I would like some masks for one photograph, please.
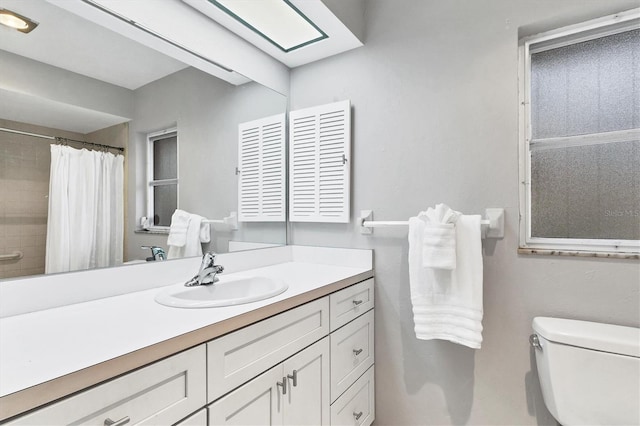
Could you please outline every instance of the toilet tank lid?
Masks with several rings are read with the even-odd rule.
[[[533,321],[533,328],[535,332],[549,341],[596,350],[636,357],[640,357],[640,329],[638,328],[591,322],[585,321],[545,317],[536,317]]]

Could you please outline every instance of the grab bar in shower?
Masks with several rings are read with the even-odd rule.
[[[9,254],[0,255],[0,261],[4,261],[17,260],[21,259],[23,257],[23,253],[20,251],[14,251],[13,253]]]

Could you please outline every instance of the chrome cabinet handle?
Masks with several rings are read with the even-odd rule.
[[[353,352],[355,356],[357,356],[364,351],[362,350],[364,349],[354,349]]]
[[[287,379],[288,378],[284,377],[282,378],[282,382],[277,382],[277,386],[283,387],[282,388],[282,394],[285,395],[286,395],[287,391]]]
[[[363,303],[363,301],[361,300],[353,300],[352,303],[356,306],[357,306]]]
[[[292,379],[293,387],[296,387],[297,385],[297,370],[293,370],[292,374],[291,375],[287,375],[288,378]]]
[[[126,416],[118,420],[114,421],[109,418],[105,419],[104,422],[104,426],[121,426],[126,424],[130,422],[130,416]]]
[[[355,420],[359,420],[359,419],[363,414],[363,413],[361,410],[359,413],[353,412],[353,417],[354,415]]]

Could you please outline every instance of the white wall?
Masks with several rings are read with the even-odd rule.
[[[524,31],[577,22],[639,5],[636,0],[566,0],[561,2],[538,0],[368,0],[365,47],[291,71],[291,110],[344,99],[352,100],[354,126],[352,223],[347,225],[292,224],[291,244],[375,248],[376,292],[376,353],[377,421],[379,425],[473,424],[478,425],[555,424],[543,404],[528,342],[532,317],[542,315],[576,318],[636,326],[640,326],[640,266],[632,261],[517,255],[518,202],[517,47],[519,26]],[[408,284],[406,230],[376,230],[373,236],[361,236],[355,229],[355,214],[362,209],[373,209],[377,220],[402,220],[440,201],[466,213],[481,213],[485,207],[506,207],[506,239],[484,242],[484,342],[481,350],[476,351],[444,341],[419,341],[414,338]]]
[[[179,208],[213,219],[221,219],[237,209],[237,177],[234,170],[237,165],[237,127],[239,123],[281,113],[286,109],[286,98],[278,93],[256,83],[235,86],[193,68],[188,68],[139,88],[134,92],[135,104],[134,118],[130,126],[129,163],[127,245],[126,259],[143,259],[150,254],[140,249],[140,245],[157,245],[166,248],[167,235],[133,234],[139,218],[146,214],[145,188],[146,180],[146,134],[178,125]],[[241,224],[241,230],[234,232],[212,232],[211,250],[226,253],[229,239],[259,242],[285,243],[285,223],[266,224]]]
[[[24,57],[4,51],[0,51],[0,88],[10,91],[59,103],[120,117],[124,117],[123,121],[131,117],[133,110],[133,94],[130,90],[72,72]]]

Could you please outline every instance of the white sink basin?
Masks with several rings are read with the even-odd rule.
[[[237,305],[267,299],[287,291],[288,285],[281,281],[262,276],[253,276],[237,274],[226,276],[218,276],[220,280],[216,284],[193,287],[186,287],[182,285],[174,285],[164,290],[155,297],[156,302],[166,306],[184,308],[200,308],[217,307]]]

